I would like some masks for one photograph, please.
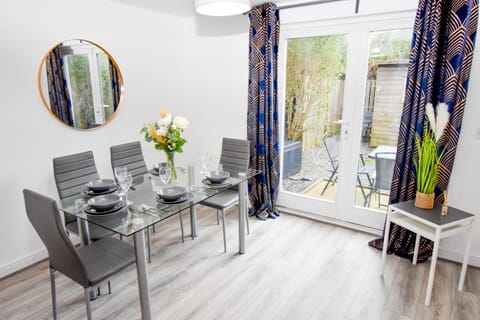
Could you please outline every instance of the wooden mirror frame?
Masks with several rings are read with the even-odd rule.
[[[117,63],[110,53],[101,46],[94,42],[83,39],[69,39],[58,43],[53,46],[46,52],[41,61],[37,76],[38,87],[41,99],[46,109],[57,121],[70,128],[82,130],[89,130],[99,128],[104,126],[111,122],[117,115],[123,100],[124,94],[124,83],[122,75]],[[52,109],[50,103],[49,81],[48,80],[46,62],[51,53],[60,46],[66,43],[75,43],[78,42],[78,44],[87,43],[103,52],[107,56],[112,67],[115,68],[115,73],[117,78],[117,82],[118,89],[115,90],[119,93],[118,103],[113,102],[114,111],[103,123],[87,127],[88,128],[77,127],[73,125],[75,116],[72,114],[70,106],[70,110],[71,124],[61,119]],[[96,89],[101,92],[101,87]],[[62,56],[62,58],[62,64],[64,61]]]

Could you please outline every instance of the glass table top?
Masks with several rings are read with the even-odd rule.
[[[185,187],[187,195],[176,201],[168,202],[158,199],[157,192],[164,186],[158,177],[153,174],[147,174],[134,185],[128,193],[127,197],[128,201],[128,205],[124,203],[110,213],[106,212],[102,214],[90,214],[84,211],[88,208],[86,203],[90,197],[85,192],[68,201],[59,201],[59,209],[66,213],[104,228],[126,237],[130,236],[180,212],[189,209],[193,206],[215,195],[238,185],[243,181],[250,179],[259,173],[259,171],[251,170],[247,173],[231,174],[224,184],[220,185],[211,185],[203,179],[196,179],[197,183],[191,185],[187,182],[188,178],[185,170],[180,169],[178,173],[178,180],[174,185]],[[195,176],[200,176],[198,172]]]

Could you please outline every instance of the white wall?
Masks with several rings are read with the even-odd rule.
[[[126,6],[107,0],[51,0],[37,1],[7,1],[0,11],[0,102],[2,121],[0,132],[2,155],[0,159],[0,200],[3,206],[0,215],[0,277],[16,270],[44,255],[43,247],[26,218],[21,191],[26,187],[53,197],[57,197],[52,170],[52,158],[87,150],[94,152],[99,173],[103,177],[112,177],[108,146],[140,139],[139,130],[144,123],[156,119],[161,107],[167,107],[174,113],[186,116],[192,123],[186,133],[188,141],[183,154],[177,156],[179,163],[194,162],[199,151],[205,149],[213,154],[219,150],[222,136],[246,138],[247,87],[248,83],[248,17],[222,18],[179,18]],[[51,46],[63,39],[84,38],[99,43],[114,56],[125,78],[125,98],[119,114],[108,126],[91,131],[83,132],[67,128],[52,119],[41,103],[36,86],[37,69],[44,54]],[[474,91],[480,84],[480,53],[477,46],[470,88],[458,153],[450,188],[450,204],[477,214],[476,181],[480,181],[480,173],[474,164],[480,155],[479,140],[475,138],[480,111],[474,107],[480,103],[480,93]],[[143,142],[143,150],[148,165],[164,156],[153,151],[152,146]],[[445,253],[457,256],[462,239],[442,243]],[[476,224],[472,255],[477,261],[480,256],[480,227]],[[301,15],[294,16],[292,10],[282,15],[282,19],[308,19]],[[307,17],[313,17],[311,8]],[[351,5],[347,11],[353,13]]]
[[[0,215],[0,278],[46,255],[43,247],[26,217],[23,203],[22,188],[29,188],[56,198],[57,194],[53,178],[52,158],[91,149],[94,153],[98,169],[101,177],[112,177],[108,146],[143,139],[139,132],[143,124],[158,118],[160,107],[169,108],[172,112],[186,116],[192,123],[186,134],[189,141],[185,148],[186,152],[177,157],[179,163],[193,159],[203,145],[212,153],[219,150],[222,136],[245,137],[245,128],[248,42],[246,28],[243,35],[222,35],[218,41],[227,44],[227,52],[223,46],[218,46],[214,36],[197,37],[194,31],[196,27],[194,19],[165,15],[104,0],[64,1],[59,0],[39,1],[30,0],[5,2],[0,11],[0,89],[0,101],[2,120],[0,131],[2,154],[0,158],[0,193],[2,208]],[[74,38],[85,38],[100,44],[111,53],[119,65],[125,81],[125,97],[118,116],[108,126],[90,131],[78,131],[65,127],[51,117],[42,104],[37,89],[37,73],[42,57],[49,48],[60,41]],[[154,151],[152,145],[142,143],[147,165],[159,161],[165,156]],[[242,26],[248,25],[246,16]]]
[[[2,205],[0,229],[0,276],[29,262],[32,254],[41,256],[43,247],[26,217],[23,203],[22,188],[29,188],[56,198],[57,194],[53,178],[52,158],[82,151],[93,150],[100,175],[108,178],[112,175],[109,163],[109,145],[140,139],[139,130],[144,122],[157,116],[160,105],[174,107],[175,95],[169,74],[174,76],[178,61],[176,57],[182,50],[183,29],[179,19],[114,4],[108,1],[69,1],[51,0],[47,1],[19,1],[4,3],[0,12],[0,41],[2,45],[0,52],[0,85],[1,91],[0,100],[2,119],[0,134],[2,147],[0,192]],[[73,38],[82,38],[91,40],[101,45],[111,53],[118,63],[125,80],[125,98],[119,114],[110,125],[96,130],[84,132],[67,128],[51,117],[41,102],[38,92],[36,78],[41,59],[49,48],[60,41]]]
[[[191,120],[191,125],[188,130],[187,135],[189,142],[186,148],[186,158],[196,159],[201,151],[207,151],[213,156],[219,156],[219,151],[221,147],[221,137],[225,136],[235,138],[246,139],[247,100],[248,84],[248,32],[249,24],[247,16],[239,16],[226,18],[197,16],[192,18],[186,18],[182,21],[187,29],[186,43],[185,48],[187,55],[184,63],[186,68],[182,85],[183,94],[175,98],[176,104]]]

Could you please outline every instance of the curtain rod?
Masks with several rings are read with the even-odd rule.
[[[317,1],[308,2],[302,3],[293,4],[282,6],[277,6],[278,9],[289,9],[293,8],[302,7],[320,4],[326,3],[344,1],[348,1],[346,0],[319,0]],[[358,13],[359,5],[360,0],[356,0],[355,13]],[[249,14],[250,11],[247,11],[247,12],[243,14]]]

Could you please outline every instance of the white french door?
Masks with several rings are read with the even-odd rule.
[[[277,203],[281,206],[315,215],[381,230],[384,223],[388,190],[381,189],[378,184],[376,163],[377,150],[395,150],[402,104],[413,20],[413,12],[386,16],[374,16],[332,20],[306,24],[283,25],[280,34],[279,71],[279,96],[282,145],[281,168],[281,185]]]

